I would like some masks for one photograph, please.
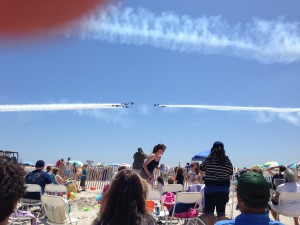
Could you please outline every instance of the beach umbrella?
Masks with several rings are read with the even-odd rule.
[[[73,160],[72,163],[72,164],[76,163],[76,167],[82,167],[83,165],[83,163],[82,162],[77,160]]]
[[[80,161],[77,161],[76,163],[76,167],[82,167],[83,165],[84,164]]]
[[[109,166],[113,166],[117,167],[121,165],[120,164],[115,162],[114,163],[108,164],[106,165]]]
[[[284,164],[273,161],[270,161],[265,163],[264,162],[263,167],[267,168],[275,166],[281,166]]]
[[[296,165],[299,165],[300,167],[300,162],[296,163],[294,163],[287,166],[288,168],[292,169],[296,169]]]
[[[20,163],[23,165],[28,166],[35,166],[35,164],[29,161],[24,161]]]
[[[192,156],[192,161],[197,161],[198,160],[199,161],[205,159],[210,154],[211,150],[205,150],[197,154],[193,157]]]

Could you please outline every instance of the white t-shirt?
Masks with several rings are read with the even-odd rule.
[[[280,212],[283,214],[290,215],[295,213],[299,213],[300,207],[300,201],[293,201],[289,202],[282,202],[280,205]],[[300,192],[300,186],[298,183],[290,182],[286,182],[288,183],[284,183],[278,186],[277,187],[276,191],[279,193],[286,192]],[[276,209],[278,206],[277,204],[277,206]]]

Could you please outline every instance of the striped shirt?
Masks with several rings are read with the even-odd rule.
[[[219,163],[217,159],[208,157],[203,162],[200,166],[200,170],[205,172],[205,185],[208,186],[230,186],[230,176],[233,175],[233,167],[231,162],[227,156],[226,159],[223,163]]]

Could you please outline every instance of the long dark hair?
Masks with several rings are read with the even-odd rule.
[[[210,160],[214,158],[215,159],[217,159],[218,163],[222,163],[227,162],[225,161],[229,158],[226,155],[224,147],[224,144],[221,142],[216,142],[213,144],[213,148],[212,146],[210,154],[208,157],[208,160]]]
[[[101,209],[99,213],[98,218],[94,221],[93,225],[140,225],[143,218],[151,218],[151,217],[147,210],[145,204],[146,194],[147,188],[146,190],[144,186],[140,177],[135,173],[128,169],[126,169],[117,173],[110,186],[108,192],[103,195]]]
[[[152,153],[155,153],[159,151],[160,149],[165,150],[166,148],[167,147],[163,144],[159,144],[155,146],[154,147]]]

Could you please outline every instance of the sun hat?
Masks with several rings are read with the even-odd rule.
[[[35,165],[36,168],[40,168],[45,166],[45,162],[42,160],[38,160]]]
[[[270,196],[270,188],[269,184],[265,178],[264,177],[264,176],[258,173],[250,171],[241,175],[238,180],[237,187],[237,192],[244,201],[250,204],[255,205],[263,205],[268,203]]]
[[[214,143],[212,148],[215,149],[224,149],[224,144],[222,142],[218,141],[214,142]]]

